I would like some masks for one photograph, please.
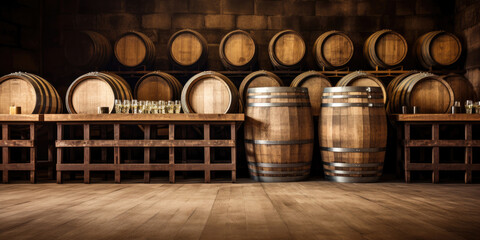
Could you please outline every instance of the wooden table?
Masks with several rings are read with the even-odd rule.
[[[465,183],[471,183],[472,179],[472,171],[480,171],[480,164],[477,158],[477,163],[472,163],[472,148],[476,147],[480,147],[480,136],[473,136],[472,129],[472,125],[480,125],[480,114],[401,114],[391,116],[399,125],[403,125],[403,139],[398,143],[403,143],[405,180],[408,183],[411,177],[410,175],[411,171],[432,171],[432,183],[439,183],[439,171],[465,171]],[[449,147],[461,147],[465,148],[465,157],[463,163],[440,163],[440,148],[447,148]],[[440,138],[440,125],[447,125],[455,124],[464,126],[464,139],[446,140]],[[415,147],[432,147],[432,159],[431,163],[411,163],[411,148]],[[411,139],[411,125],[428,125],[431,129],[431,139]],[[399,154],[396,161],[401,161],[401,157]],[[399,136],[402,136],[401,128],[399,128]]]
[[[48,146],[48,158],[45,162],[37,159],[37,142],[38,144],[36,127],[40,125],[43,121],[43,115],[37,114],[22,114],[16,115],[0,114],[0,120],[2,127],[2,139],[0,142],[0,147],[2,147],[2,162],[0,165],[0,169],[3,173],[2,179],[3,183],[9,183],[9,171],[30,171],[30,182],[35,184],[37,168],[40,165],[49,165],[49,176],[53,170],[54,163],[53,158],[53,146]],[[18,159],[11,159],[11,152],[12,148],[21,148],[29,148],[29,157],[23,155]],[[13,130],[17,130],[24,134],[30,137],[23,137],[20,139],[12,139],[9,132]],[[28,160],[28,163],[19,163],[19,160]]]
[[[232,182],[236,182],[236,127],[244,121],[244,114],[158,114],[152,115],[132,114],[50,114],[45,116],[44,121],[57,123],[57,139],[56,143],[57,151],[57,183],[62,183],[62,172],[69,171],[84,171],[84,183],[90,183],[90,171],[115,171],[115,183],[121,182],[121,171],[144,171],[144,182],[150,182],[150,171],[168,171],[170,183],[175,183],[175,171],[204,171],[205,182],[210,182],[210,171],[231,171]],[[204,151],[204,163],[175,163],[175,147],[202,147]],[[178,139],[175,135],[175,125],[203,125],[203,139],[195,140]],[[91,147],[114,147],[114,156],[113,163],[101,164],[91,164],[90,157]],[[121,148],[138,147],[144,148],[144,162],[140,164],[136,163],[122,163]],[[92,124],[99,125],[113,125],[113,139],[94,140],[90,138],[90,128]],[[227,147],[231,149],[231,163],[211,163],[210,147]],[[72,164],[62,162],[64,148],[83,148],[84,158],[82,164]],[[121,139],[121,125],[140,125],[144,131],[144,139]],[[150,163],[151,151],[152,147],[169,147],[168,163]],[[229,125],[230,139],[225,140],[210,139],[210,125]],[[72,140],[64,139],[64,128],[68,125],[83,125],[83,140]],[[151,139],[150,132],[151,127],[157,125],[168,125],[168,139]]]

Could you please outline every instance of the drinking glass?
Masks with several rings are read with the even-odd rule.
[[[168,113],[174,113],[174,102],[172,101],[168,101],[167,104],[166,109]]]
[[[122,111],[122,106],[123,108],[122,104],[122,101],[119,99],[115,99],[115,113],[121,113]]]
[[[128,115],[130,108],[130,100],[124,100],[123,103],[122,113],[127,113]]]
[[[134,100],[132,100],[131,104],[132,108],[132,112],[133,114],[137,114],[138,112],[138,102],[135,98]]]
[[[152,101],[145,101],[145,109],[144,113],[146,114],[150,114],[151,112],[151,107],[152,109],[151,102]]]
[[[476,114],[480,114],[480,101],[478,101],[474,103],[475,112]]]
[[[166,106],[165,101],[161,100],[158,101],[159,114],[165,114],[166,110],[165,112],[165,108]]]
[[[145,102],[143,101],[138,101],[138,113],[140,114],[144,113],[145,109]]]
[[[156,101],[152,101],[151,104],[152,108],[151,106],[151,113],[154,114],[158,114],[158,102]]]
[[[473,106],[473,101],[471,100],[466,100],[465,105],[466,113],[468,114],[472,114]]]
[[[175,100],[175,104],[174,107],[175,105],[175,110],[174,112],[178,114],[181,112],[181,104],[180,100]]]

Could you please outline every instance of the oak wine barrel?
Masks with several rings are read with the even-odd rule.
[[[169,74],[162,72],[158,71],[154,71],[146,74],[140,78],[137,82],[135,86],[134,93],[135,99],[142,100],[148,100],[152,101],[165,100],[165,101],[172,100],[179,100],[181,96],[182,86],[180,82],[173,76]]]
[[[387,137],[387,120],[382,96],[383,92],[381,88],[375,87],[332,87],[324,89],[321,114],[318,122],[321,155],[326,179],[338,182],[374,182],[378,180],[382,174],[383,166],[385,156]]]
[[[244,129],[246,156],[251,177],[257,181],[269,182],[278,181],[296,181],[306,179],[310,172],[312,159],[314,136],[313,123],[308,95],[308,89],[304,88],[278,87],[262,87],[258,88],[249,88],[247,95],[247,104]]]
[[[381,80],[380,80],[374,76],[365,72],[360,71],[356,71],[349,74],[340,79],[336,86],[338,87],[347,86],[359,86],[374,87],[380,87],[383,95],[384,104],[385,103],[387,102],[387,93],[385,88],[384,85]]]
[[[417,71],[409,71],[411,72],[404,73],[400,75],[397,76],[391,80],[387,86],[386,93],[387,91],[387,100],[388,98],[386,109],[387,114],[388,114],[392,113],[390,109],[391,105],[391,100],[394,93],[395,88],[402,82],[405,78],[417,73],[420,73]]]
[[[211,113],[220,114],[237,112],[239,107],[239,96],[238,91],[232,81],[225,76],[217,72],[211,71],[205,71],[195,75],[188,80],[181,93],[181,98],[182,108],[185,113]]]
[[[417,59],[422,66],[428,69],[435,67],[446,67],[455,64],[459,59],[461,55],[462,51],[462,46],[460,40],[453,34],[448,32],[442,31],[433,31],[423,35],[416,40],[414,48],[414,53]]]
[[[476,93],[474,88],[472,84],[468,79],[461,75],[452,73],[447,75],[441,76],[441,78],[447,82],[452,89],[452,90],[454,94],[454,100],[460,102],[462,107],[461,107],[463,112],[465,111],[464,107],[466,99],[467,100],[471,100],[476,101],[477,99]]]
[[[290,86],[293,87],[303,87],[308,89],[309,97],[311,106],[312,116],[319,116],[320,114],[322,99],[323,89],[326,87],[331,87],[331,84],[326,76],[319,72],[315,71],[310,71],[299,74],[293,81]]]
[[[454,92],[448,83],[440,77],[430,73],[416,73],[404,78],[393,91],[389,104],[389,111],[392,113],[401,113],[401,107],[406,106],[411,110],[413,106],[417,106],[419,113],[449,113],[454,102]]]
[[[256,64],[258,51],[255,42],[249,33],[242,30],[237,30],[230,32],[222,38],[219,47],[219,51],[220,59],[225,68],[231,70],[249,70],[253,69],[254,65]]]
[[[319,36],[315,42],[313,48],[314,58],[318,66],[328,69],[334,69],[342,67],[346,65],[350,61],[353,56],[354,50],[354,46],[352,40],[343,32],[334,30],[326,32]]]
[[[242,102],[246,102],[246,98],[247,92],[249,88],[260,87],[278,87],[283,86],[283,83],[281,79],[275,74],[271,72],[263,70],[259,70],[251,73],[244,78],[241,83],[239,89],[239,93],[240,97],[242,100]]]
[[[119,63],[127,67],[137,67],[142,65],[146,66],[150,66],[154,63],[156,51],[155,46],[150,38],[144,34],[140,32],[134,31],[130,31],[123,34],[116,42],[114,48],[114,52],[117,59]]]
[[[286,70],[299,68],[305,56],[306,50],[306,45],[303,39],[300,34],[292,30],[286,30],[280,32],[273,36],[269,43],[268,50],[270,59],[273,66],[277,69],[281,69]]]
[[[371,35],[366,41],[364,45],[364,55],[368,61],[370,65],[374,68],[379,67],[387,69],[395,66],[400,64],[404,59],[407,55],[408,47],[407,43],[403,36],[396,32],[388,29],[384,29],[376,32]]]
[[[106,67],[110,61],[112,56],[112,48],[110,43],[106,37],[101,34],[97,32],[91,31],[79,31],[67,36],[65,42],[64,49],[64,53],[65,57],[70,64],[77,67],[85,69],[101,69]]]
[[[187,29],[183,29],[173,34],[170,38],[168,42],[168,56],[173,66],[178,68],[185,69],[194,69],[198,70],[204,67],[207,61],[208,53],[208,47],[206,39],[199,33],[193,30]]]
[[[21,107],[21,114],[40,114],[61,113],[63,109],[63,103],[56,90],[51,84],[44,79],[34,74],[23,72],[16,72],[14,73],[8,74],[0,78],[0,114],[9,114],[9,108],[13,105]]]
[[[126,100],[124,99],[131,100],[132,96],[130,87],[124,79],[112,73],[104,72],[90,72],[79,77],[74,81],[72,83],[69,87],[66,94],[66,104],[68,113],[91,114],[97,114],[97,107],[109,107],[110,113],[114,110],[114,99]]]

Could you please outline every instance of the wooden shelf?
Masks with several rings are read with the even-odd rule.
[[[186,114],[180,113],[182,114],[44,114],[44,122],[140,122],[197,122],[227,122],[229,121],[240,122],[244,121],[244,114]]]
[[[476,122],[480,122],[480,114],[394,114],[392,116],[395,121],[400,122],[470,122],[468,121]]]
[[[18,114],[14,115],[6,114],[0,114],[0,122],[39,122],[43,121],[43,114]]]

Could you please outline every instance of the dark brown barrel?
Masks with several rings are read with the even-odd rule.
[[[321,114],[318,122],[321,155],[326,179],[338,182],[374,182],[378,180],[382,174],[383,166],[385,156],[387,137],[387,128],[386,115],[383,100],[382,89],[375,87],[333,87],[324,89]]]
[[[114,48],[114,52],[117,59],[119,63],[127,67],[150,66],[154,63],[155,59],[155,47],[151,39],[143,33],[135,31],[130,31],[123,34],[116,42]]]
[[[454,101],[459,101],[461,104],[462,108],[462,112],[464,112],[464,105],[466,100],[473,100],[473,101],[477,100],[477,98],[475,90],[472,84],[468,79],[461,75],[452,73],[447,75],[441,76],[450,86],[451,87],[455,97]]]
[[[238,111],[239,96],[238,91],[234,84],[225,76],[217,72],[211,71],[205,71],[195,75],[189,79],[182,90],[181,97],[182,108],[185,113],[213,113],[218,114],[233,113]]]
[[[388,102],[387,101],[387,94],[385,88],[383,84],[379,79],[372,75],[365,72],[360,71],[356,71],[349,74],[340,79],[336,86],[338,87],[347,86],[358,86],[375,87],[380,87],[383,95],[384,103]]]
[[[460,57],[462,52],[462,46],[460,40],[453,34],[448,32],[442,31],[433,31],[423,35],[416,40],[414,48],[414,53],[416,56],[419,63],[424,67],[428,69],[436,67],[446,67],[452,65],[456,63]]]
[[[83,69],[100,69],[105,68],[110,61],[112,56],[112,48],[110,42],[104,36],[97,32],[91,31],[82,31],[78,32],[75,32],[67,36],[65,41],[64,50],[64,54],[67,60],[70,64]]]
[[[188,29],[184,29],[177,32],[173,34],[170,38],[168,42],[168,56],[170,60],[174,67],[182,69],[194,69],[198,70],[204,67],[207,61],[208,53],[208,47],[206,39],[199,33],[193,30]]]
[[[324,33],[318,37],[314,44],[313,49],[314,58],[318,66],[323,68],[330,69],[334,69],[342,67],[346,65],[350,61],[353,56],[354,50],[354,46],[352,41],[345,33],[338,31],[329,31]]]
[[[331,84],[326,76],[319,72],[315,71],[309,71],[301,74],[296,77],[292,82],[290,86],[293,87],[303,87],[308,89],[309,97],[311,105],[312,113],[313,116],[319,116],[320,114],[322,99],[323,89],[326,87],[331,87]]]
[[[260,70],[251,73],[244,78],[240,85],[239,90],[239,94],[243,102],[246,102],[246,98],[247,92],[249,88],[260,87],[278,87],[283,86],[283,83],[281,79],[275,74],[271,72],[262,70]]]
[[[270,40],[268,50],[270,59],[273,66],[277,69],[281,69],[286,70],[291,69],[295,69],[300,67],[305,56],[306,50],[306,45],[303,39],[300,34],[292,30],[286,30],[278,33]]]
[[[398,33],[388,29],[384,29],[376,32],[369,37],[366,41],[364,45],[364,55],[369,62],[370,65],[374,68],[378,67],[383,68],[391,68],[399,64],[403,61],[407,54],[408,46],[406,41],[403,36]]]
[[[252,70],[257,60],[257,55],[258,51],[255,42],[249,33],[242,30],[236,30],[231,32],[224,36],[220,43],[219,50],[220,59],[225,68],[231,70]]]
[[[179,100],[181,96],[182,86],[180,82],[176,78],[169,74],[162,72],[158,71],[154,71],[147,74],[141,77],[137,82],[134,91],[134,95],[136,99],[141,100],[149,100],[153,101],[164,100]]]
[[[36,75],[23,72],[16,72],[4,76],[0,78],[0,114],[9,114],[9,107],[13,105],[21,107],[21,114],[40,114],[61,113],[63,109],[63,104],[55,88],[48,82],[44,79]]]
[[[388,114],[392,113],[390,109],[391,105],[391,100],[394,93],[395,88],[402,82],[405,78],[417,73],[420,73],[417,71],[409,71],[411,72],[404,73],[400,75],[397,76],[391,80],[387,86],[386,93],[387,91],[387,100],[388,98],[386,109],[387,114]]]
[[[96,114],[98,107],[109,107],[111,113],[114,109],[114,99],[126,100],[124,99],[131,100],[132,98],[131,90],[127,82],[122,78],[114,74],[106,72],[91,72],[78,77],[69,87],[66,94],[66,105],[69,113]]]
[[[401,107],[406,106],[411,110],[413,106],[417,106],[419,113],[448,113],[450,110],[454,102],[454,92],[448,83],[440,77],[430,73],[417,73],[409,76],[402,80],[394,90],[389,103],[389,111],[392,113],[401,113]]]
[[[249,88],[247,96],[247,105],[245,117],[245,150],[251,177],[258,181],[270,182],[277,181],[296,181],[306,179],[310,172],[313,150],[314,133],[310,105],[308,97],[308,89],[304,88],[276,87],[263,87],[259,88]]]

